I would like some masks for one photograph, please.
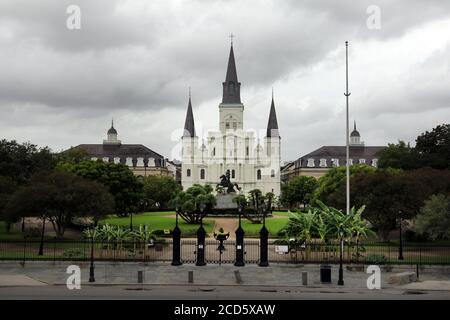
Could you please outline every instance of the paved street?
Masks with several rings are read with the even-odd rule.
[[[126,285],[114,286],[82,286],[81,290],[69,290],[64,286],[27,287],[0,287],[0,299],[150,299],[173,300],[220,300],[224,299],[241,300],[251,300],[278,299],[282,300],[305,299],[323,300],[328,299],[371,299],[387,299],[392,300],[415,299],[446,300],[450,299],[450,291],[430,291],[426,292],[412,291],[408,293],[403,290],[386,289],[368,292],[367,290],[360,291],[356,290],[329,288],[276,287],[259,286],[255,287],[235,286],[162,286],[154,285],[146,286]]]

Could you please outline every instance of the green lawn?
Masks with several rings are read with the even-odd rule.
[[[147,225],[149,229],[156,230],[172,230],[175,225],[175,219],[172,215],[176,212],[145,212],[147,213],[133,215],[133,226],[137,227],[140,225]],[[120,226],[130,226],[130,217],[117,217],[113,216],[102,220],[98,223],[102,224],[106,224]],[[197,225],[188,224],[183,220],[179,217],[179,227],[182,233],[182,236],[189,236],[195,234],[199,226]],[[214,220],[206,219],[202,222],[207,233],[212,232],[214,225]]]
[[[282,216],[289,217],[291,216],[290,212],[284,211],[274,211],[271,213],[275,216]]]
[[[269,233],[269,237],[273,237],[271,238],[277,237],[277,233],[287,224],[288,220],[287,218],[267,218],[266,221],[266,228],[268,229]],[[246,233],[246,236],[252,236],[250,237],[258,236],[261,228],[263,224],[255,224],[248,220],[242,220],[242,227]]]

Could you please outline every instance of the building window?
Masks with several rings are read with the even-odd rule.
[[[187,169],[186,173],[187,177],[190,177],[191,175],[191,170],[189,169]]]
[[[215,149],[216,151],[215,146],[212,151],[212,156],[215,156]]]
[[[226,129],[230,129],[230,123],[228,122],[226,122]]]
[[[326,159],[320,159],[320,163],[319,166],[322,167],[326,167],[327,166],[327,162]]]
[[[205,178],[205,169],[201,169],[200,172],[200,179],[204,180]]]
[[[359,159],[359,163],[361,164],[365,164],[366,162],[366,160],[364,159]]]
[[[339,166],[339,159],[335,158],[333,159],[332,160],[332,165],[335,167]]]
[[[378,159],[372,159],[372,165],[373,167],[377,167],[377,165]]]
[[[247,145],[246,150],[246,156],[249,156],[249,148]]]
[[[350,166],[353,165],[353,159],[349,159],[349,164]]]
[[[237,127],[237,123],[235,122],[233,122],[233,129],[235,129],[236,131]]]
[[[271,176],[272,178],[275,177],[275,171],[273,168],[271,171]]]
[[[315,167],[314,159],[313,158],[309,158],[307,161],[307,167]]]
[[[231,172],[231,178],[233,178],[234,180],[235,176],[235,171],[234,168]]]
[[[257,171],[257,180],[261,180],[261,171],[259,168]]]

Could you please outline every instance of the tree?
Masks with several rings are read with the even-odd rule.
[[[74,147],[76,148],[71,148],[67,150],[56,155],[55,156],[57,163],[77,163],[88,160],[89,159],[89,155],[85,149],[81,148],[78,148]]]
[[[82,161],[78,163],[63,163],[59,164],[59,167],[69,172],[75,173],[76,175],[99,182],[108,187],[109,192],[113,195],[115,202],[115,214],[121,216],[125,216],[136,211],[137,213],[142,206],[143,196],[143,185],[126,165],[122,164],[108,163],[100,160],[94,161]]]
[[[17,185],[25,184],[35,172],[42,170],[50,170],[57,164],[48,147],[43,148],[39,148],[35,145],[28,143],[19,144],[14,140],[10,141],[4,140],[0,140],[0,176],[10,177]]]
[[[181,191],[181,187],[173,178],[169,177],[149,176],[144,178],[143,185],[143,191],[145,200],[150,204],[154,203],[158,208],[165,209],[168,207],[170,200],[175,198],[177,193]]]
[[[17,187],[15,182],[12,178],[5,176],[0,176],[0,220],[5,220],[6,222],[6,229],[9,233],[11,226],[12,223],[17,221],[19,219],[14,219],[8,216],[7,217],[7,212],[5,208],[12,194],[13,194]]]
[[[60,170],[40,172],[32,176],[29,183],[19,188],[11,197],[6,207],[7,214],[13,217],[22,216],[32,216],[41,218],[43,222],[42,237],[45,231],[45,221],[48,220],[52,224],[58,238],[62,238],[66,228],[73,217],[82,216],[92,217],[96,222],[102,217],[113,212],[114,208],[114,199],[105,186],[97,182],[88,180],[75,175],[71,173]]]
[[[319,185],[315,192],[313,197],[313,201],[318,200],[331,206],[340,209],[345,209],[345,191],[346,169],[343,165],[339,167],[335,167],[327,171],[325,175],[319,178],[318,183]],[[377,170],[374,167],[362,164],[350,166],[350,174],[351,180],[358,172],[373,172]],[[344,189],[341,188],[344,186]]]
[[[432,132],[427,131],[418,136],[416,140],[416,146],[413,148],[408,145],[403,141],[401,141],[397,144],[389,144],[388,148],[387,148],[381,152],[378,164],[379,168],[397,168],[407,170],[411,170],[425,167],[429,167],[437,169],[450,169],[450,124],[442,124],[432,129]]]
[[[450,124],[443,124],[436,127],[430,132],[427,131],[416,138],[416,146],[415,148],[417,151],[423,158],[424,165],[429,166],[433,168],[440,169],[450,169]]]
[[[182,218],[186,223],[197,224],[202,221],[203,217],[210,213],[216,204],[216,198],[212,193],[213,189],[208,185],[203,186],[198,184],[195,184],[184,192],[184,191],[179,192],[175,198],[170,202],[175,207],[177,212]]]
[[[439,170],[428,168],[421,169],[406,171],[395,169],[380,169],[374,172],[362,172],[354,176],[351,181],[351,195],[350,196],[352,205],[360,206],[367,205],[363,215],[378,231],[381,238],[386,239],[389,232],[395,228],[398,219],[412,219],[420,212],[420,208],[424,205],[424,201],[429,198],[432,194],[441,193],[450,193],[450,170]],[[345,199],[345,182],[334,195],[337,202],[340,199]],[[343,206],[345,200],[341,200]]]
[[[399,169],[410,170],[418,168],[422,166],[422,160],[419,153],[413,148],[412,148],[403,141],[399,141],[398,144],[388,144],[388,147],[381,151],[379,156],[378,167],[381,168],[395,168]]]
[[[307,176],[300,176],[296,177],[287,183],[282,185],[281,202],[291,208],[295,205],[299,203],[306,207],[310,202],[316,189],[318,188],[318,182],[316,178]]]
[[[36,171],[43,170],[47,170],[51,169],[55,166],[56,162],[48,147],[38,148],[37,146],[27,142],[27,143],[20,144],[15,141],[1,140],[0,143],[0,219],[6,219],[8,231],[12,223],[17,221],[21,218],[17,216],[13,222],[4,210],[4,207],[8,199],[17,187],[25,184]],[[22,232],[25,228],[25,220],[22,216]]]
[[[424,205],[415,220],[415,228],[419,234],[425,234],[433,240],[440,239],[450,239],[450,196],[442,194],[432,195],[429,200],[426,200]]]

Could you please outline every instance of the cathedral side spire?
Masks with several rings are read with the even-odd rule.
[[[225,82],[223,82],[223,96],[222,103],[227,104],[227,103],[232,104],[241,104],[240,93],[240,87],[241,83],[238,82],[234,53],[233,46],[233,42],[231,42],[230,51],[227,69]]]
[[[189,99],[188,106],[185,123],[183,136],[186,137],[194,137],[195,135],[195,127],[193,113],[192,109],[191,96],[191,92],[189,87]]]
[[[279,137],[277,117],[275,107],[273,93],[273,88],[272,90],[272,98],[269,116],[266,136],[269,137]]]

